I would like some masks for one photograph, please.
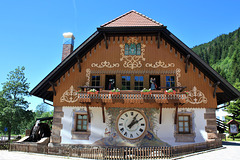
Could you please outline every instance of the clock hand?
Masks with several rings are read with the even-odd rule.
[[[137,118],[138,114],[136,114],[133,119],[131,123],[127,126],[130,130],[131,129],[133,125],[134,125],[136,121],[136,116]]]

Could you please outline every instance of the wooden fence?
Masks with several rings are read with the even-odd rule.
[[[213,141],[211,142],[206,142],[187,145],[170,147],[151,147],[133,148],[129,147],[115,148],[101,148],[97,147],[87,148],[74,148],[74,146],[70,147],[64,146],[56,146],[52,147],[44,146],[33,144],[25,144],[13,143],[9,146],[11,151],[16,151],[31,152],[47,154],[66,156],[72,157],[76,157],[94,159],[107,159],[111,160],[120,159],[118,160],[127,159],[168,159],[174,157],[180,156],[186,154],[202,151],[210,149],[217,148],[222,146],[222,141]]]
[[[7,142],[1,142],[0,140],[0,150],[8,150],[10,146],[11,145]]]

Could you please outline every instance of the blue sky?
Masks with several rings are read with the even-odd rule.
[[[1,22],[0,29],[0,53],[1,57],[0,66],[0,83],[6,82],[7,74],[18,66],[25,66],[25,73],[31,88],[35,87],[41,80],[61,62],[62,46],[63,38],[62,34],[65,32],[72,32],[75,37],[75,48],[79,45],[95,31],[97,27],[131,10],[135,10],[163,24],[174,34],[187,45],[190,47],[208,42],[222,34],[226,34],[235,30],[240,27],[240,1],[236,0],[203,0],[199,1],[191,0],[148,0],[129,1],[124,0],[120,1],[101,0],[101,1],[94,0],[90,1],[84,0],[6,0],[8,1],[0,0],[0,18]],[[29,97],[28,99],[31,104],[29,109],[34,109],[38,104],[42,103],[42,99],[34,97]]]

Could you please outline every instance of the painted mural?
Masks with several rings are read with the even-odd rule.
[[[153,115],[157,112],[157,109],[141,109],[145,114],[147,118],[148,123],[148,128],[145,135],[141,138],[134,140],[128,140],[123,138],[119,136],[115,128],[116,124],[115,125],[117,116],[124,110],[121,108],[107,108],[107,113],[109,118],[106,123],[107,123],[108,128],[105,129],[105,133],[103,138],[93,143],[95,144],[92,145],[103,146],[120,146],[137,147],[160,146],[170,146],[169,144],[160,140],[154,132],[155,127],[156,128],[158,121],[156,116],[150,116]]]

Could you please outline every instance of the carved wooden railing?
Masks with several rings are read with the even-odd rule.
[[[186,101],[186,94],[181,92],[177,92],[174,94],[164,94],[164,92],[160,91],[152,91],[147,93],[145,92],[144,94],[139,91],[134,91],[130,90],[126,91],[120,91],[120,93],[118,94],[110,94],[110,92],[105,90],[104,90],[97,93],[81,92],[78,94],[79,102],[84,103],[88,102],[92,102],[115,103],[185,103]]]

